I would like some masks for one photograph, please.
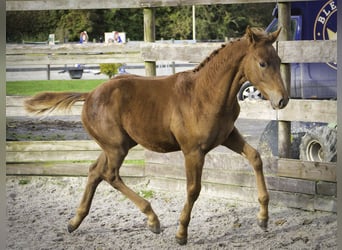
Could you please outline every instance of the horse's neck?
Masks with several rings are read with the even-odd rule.
[[[240,88],[240,84],[243,77],[242,67],[243,59],[246,54],[247,48],[247,41],[243,39],[229,43],[223,48],[219,50],[217,54],[212,56],[198,72],[196,87],[200,96],[202,91],[203,96],[209,96],[208,101],[216,104],[226,105],[236,101],[236,96]]]

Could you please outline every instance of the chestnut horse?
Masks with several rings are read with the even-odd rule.
[[[202,172],[205,156],[209,151],[219,145],[223,145],[247,158],[255,172],[260,209],[257,216],[259,227],[267,228],[269,195],[266,188],[260,155],[243,138],[234,125],[240,110],[237,98],[237,94],[242,84],[248,80],[258,88],[274,109],[283,109],[287,104],[289,99],[280,74],[280,60],[273,45],[281,30],[268,34],[261,29],[247,28],[246,33],[242,38],[224,45],[215,51],[197,67],[191,70],[163,77],[145,77],[130,75],[114,78],[102,84],[89,93],[62,92],[58,93],[47,92],[38,94],[25,102],[26,108],[29,112],[42,113],[57,109],[67,109],[76,102],[84,101],[82,116],[83,125],[89,134],[93,137],[103,150],[96,162],[90,166],[88,178],[83,197],[75,215],[68,223],[68,231],[72,232],[79,227],[84,218],[88,215],[94,193],[99,183],[104,180],[128,197],[147,217],[148,228],[155,233],[160,233],[160,222],[149,202],[141,197],[124,184],[119,174],[119,169],[130,148],[140,144],[150,150],[160,152],[182,151],[184,155],[187,187],[187,198],[179,219],[179,227],[175,237],[179,244],[186,244],[191,212],[194,204],[200,193]]]

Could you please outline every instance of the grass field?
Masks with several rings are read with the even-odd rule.
[[[97,79],[95,80],[50,80],[28,81],[11,81],[6,83],[6,95],[12,95],[27,96],[35,94],[42,91],[67,91],[84,92],[88,92],[93,89],[100,84],[106,81],[105,79]]]

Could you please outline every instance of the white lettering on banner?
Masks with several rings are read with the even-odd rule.
[[[313,36],[314,40],[336,40],[337,38],[337,6],[334,0],[329,0],[331,1],[327,1],[327,3],[323,5],[316,17],[316,19],[314,25]],[[335,69],[337,69],[337,65],[336,62],[330,62],[326,64]]]

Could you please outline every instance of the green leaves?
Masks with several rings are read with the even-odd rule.
[[[6,36],[7,42],[22,42],[22,40],[39,41],[47,41],[49,33],[55,33],[56,40],[74,42],[79,41],[80,32],[87,30],[90,42],[94,40],[99,41],[100,37],[104,38],[104,32],[118,31],[122,32],[126,32],[126,37],[132,41],[143,40],[143,9],[96,9],[94,10],[62,10],[40,11],[14,11],[6,12]],[[195,6],[196,20],[196,35],[197,40],[212,40],[217,39],[222,40],[226,37],[238,37],[242,35],[248,25],[253,26],[259,26],[264,28],[269,24],[272,19],[272,11],[275,5],[274,3],[265,3],[261,4],[236,4]],[[192,6],[179,6],[175,7],[160,7],[156,8],[156,39],[192,39]]]
[[[105,74],[110,78],[112,78],[116,73],[117,75],[119,68],[123,65],[120,63],[109,63],[105,64],[100,64],[100,69],[101,73]]]

